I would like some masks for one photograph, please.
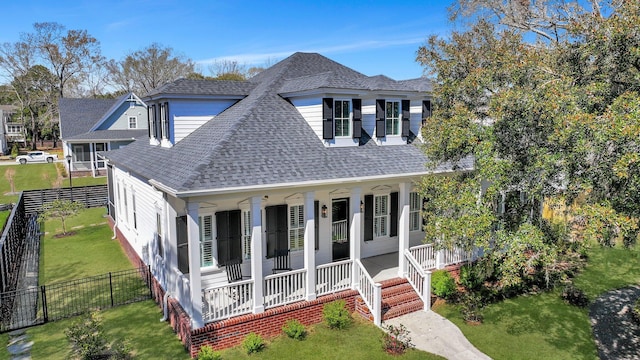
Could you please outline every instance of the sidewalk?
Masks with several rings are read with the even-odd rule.
[[[409,330],[412,341],[416,348],[422,350],[439,355],[451,360],[491,359],[478,350],[467,340],[458,327],[445,318],[432,311],[427,312],[423,311],[419,311],[388,320],[383,324],[391,324],[395,326],[403,325]]]

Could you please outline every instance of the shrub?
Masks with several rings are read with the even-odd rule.
[[[251,331],[245,338],[242,343],[242,346],[248,354],[256,353],[262,351],[265,347],[265,343],[263,338],[259,335]]]
[[[481,314],[481,310],[483,306],[482,298],[480,294],[475,292],[467,292],[462,295],[461,300],[461,311],[463,318],[466,322],[482,322],[483,318]]]
[[[589,304],[589,300],[582,290],[576,287],[572,283],[563,288],[561,296],[566,303],[576,306],[581,307],[585,307]]]
[[[11,159],[15,159],[19,154],[19,150],[18,145],[17,143],[13,143],[13,145],[11,149],[10,157]]]
[[[290,319],[292,320],[288,320],[282,328],[283,332],[289,337],[293,339],[299,340],[303,340],[306,335],[306,330],[304,325],[295,319]]]
[[[449,299],[456,293],[456,286],[455,281],[449,272],[442,270],[437,270],[432,273],[431,281],[431,285],[433,294],[437,296],[442,298]]]
[[[383,344],[383,349],[387,352],[391,354],[398,355],[402,354],[408,349],[414,347],[409,336],[409,332],[403,324],[401,324],[397,327],[392,325],[387,326],[383,325],[383,329],[386,331],[384,335],[382,340]]]
[[[479,288],[482,284],[484,279],[481,279],[475,266],[469,264],[465,264],[460,268],[460,272],[459,277],[460,284],[468,290],[475,290]]]
[[[631,312],[632,317],[636,323],[640,324],[640,298],[637,298],[632,307]]]
[[[98,312],[92,312],[86,317],[73,323],[74,324],[64,331],[71,345],[71,358],[77,358],[85,360],[98,359],[102,359],[127,360],[132,358],[130,346],[127,342],[121,340],[117,340],[110,346],[103,331],[102,320]]]
[[[333,329],[344,329],[348,327],[351,323],[351,318],[348,311],[346,307],[346,302],[343,300],[338,300],[325,304],[323,308],[323,317],[328,326]]]
[[[211,346],[207,345],[201,347],[198,353],[197,358],[199,360],[222,360],[222,356],[218,353],[213,350]]]

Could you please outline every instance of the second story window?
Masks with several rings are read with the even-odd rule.
[[[128,119],[128,125],[129,129],[137,129],[137,117],[135,116],[130,116]]]
[[[350,101],[346,100],[336,100],[334,106],[334,113],[335,135],[337,137],[346,137],[350,136]]]
[[[385,111],[386,131],[386,135],[400,135],[400,120],[401,122],[400,113],[400,101],[386,101]]]

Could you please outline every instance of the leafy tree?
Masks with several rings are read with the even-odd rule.
[[[438,239],[444,246],[460,245],[482,247],[487,255],[500,259],[504,283],[514,285],[524,280],[529,270],[515,265],[526,263],[538,269],[552,269],[572,240],[553,231],[540,214],[545,199],[562,197],[570,205],[579,199],[583,204],[573,218],[580,221],[580,237],[605,243],[623,239],[625,243],[634,243],[638,230],[640,176],[638,138],[639,134],[640,34],[635,30],[640,19],[640,5],[636,2],[616,2],[603,5],[592,1],[592,9],[580,8],[573,1],[546,8],[548,19],[568,18],[566,22],[556,21],[553,26],[540,22],[533,24],[546,32],[559,35],[541,36],[546,40],[531,43],[524,40],[522,27],[509,20],[508,9],[499,9],[504,5],[531,7],[552,2],[513,3],[488,1],[485,8],[495,12],[499,26],[484,19],[477,19],[468,30],[455,32],[447,39],[432,37],[418,51],[417,59],[434,77],[434,112],[424,128],[425,151],[433,164],[473,157],[476,171],[469,174],[441,179],[428,178],[423,181],[423,191],[428,200],[426,217],[428,240]],[[481,6],[481,2],[460,0],[457,6]],[[572,3],[571,12],[559,11]],[[520,18],[525,23],[533,18]],[[522,10],[533,17],[539,15]]]
[[[73,202],[69,200],[61,200],[57,199],[50,203],[44,204],[43,209],[41,216],[43,219],[56,218],[60,219],[61,223],[62,223],[63,235],[67,234],[65,223],[67,219],[76,215],[85,206],[81,203],[77,202]]]
[[[149,92],[153,89],[170,82],[185,77],[194,72],[194,63],[189,59],[175,53],[172,47],[164,47],[160,44],[154,43],[145,48],[126,55],[124,59],[117,61],[113,59],[106,63],[106,67],[109,71],[110,81],[119,91],[132,92],[140,94],[145,94]]]

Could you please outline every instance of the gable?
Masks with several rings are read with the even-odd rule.
[[[91,130],[117,130],[140,129],[147,129],[147,112],[146,107],[139,103],[132,104],[128,102],[125,102],[121,104],[99,124]],[[129,126],[130,117],[135,118],[136,126],[133,128]]]

